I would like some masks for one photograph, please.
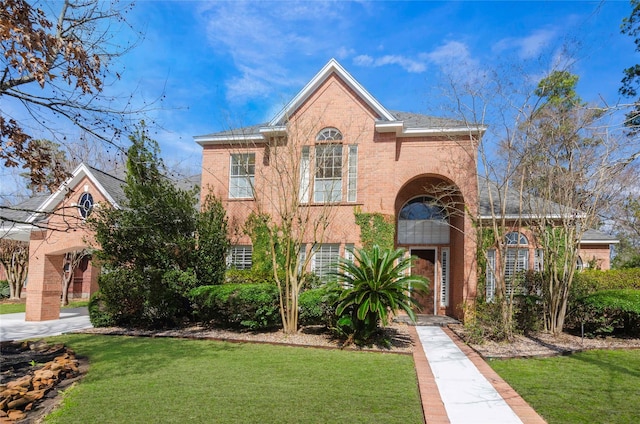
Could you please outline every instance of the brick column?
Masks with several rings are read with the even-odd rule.
[[[82,298],[90,298],[92,294],[98,291],[98,278],[101,272],[101,267],[90,260],[88,266],[83,275],[83,281]]]
[[[64,255],[41,255],[30,257],[29,271],[28,290],[25,321],[42,321],[59,319],[60,313],[60,303],[62,288],[62,272]]]

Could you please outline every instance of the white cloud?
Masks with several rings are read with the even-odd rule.
[[[422,62],[399,55],[385,55],[379,58],[375,59],[373,57],[366,55],[360,55],[354,58],[354,63],[359,66],[378,67],[388,65],[398,65],[410,73],[423,73],[426,69],[426,65]]]
[[[543,51],[557,36],[557,31],[549,29],[538,29],[527,36],[518,38],[514,37],[505,38],[499,41],[493,46],[493,50],[498,53],[510,50],[515,50],[519,57],[523,59],[531,59],[540,55]]]
[[[335,55],[346,57],[354,53],[344,46],[336,51],[335,46],[341,35],[339,31],[327,31],[327,27],[339,28],[347,19],[340,11],[342,4],[333,2],[281,2],[267,3],[235,1],[205,3],[199,11],[209,43],[216,54],[228,53],[240,73],[226,81],[227,99],[236,103],[241,103],[257,97],[265,97],[289,87],[297,87],[304,82],[291,77],[291,73],[299,70],[294,67],[296,62],[306,58],[325,55],[327,59]],[[324,17],[320,22],[319,16]]]

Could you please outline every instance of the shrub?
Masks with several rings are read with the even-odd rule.
[[[329,328],[334,328],[337,320],[336,311],[336,303],[343,289],[336,283],[330,283],[320,287],[304,291],[300,294],[298,303],[299,309],[299,321],[300,325],[323,325]]]
[[[100,291],[98,291],[91,296],[88,306],[89,316],[91,324],[95,327],[107,327],[115,325],[115,322],[112,316],[108,311],[107,305]]]
[[[9,298],[10,294],[10,290],[9,283],[7,280],[0,280],[0,298]]]
[[[580,299],[576,312],[576,320],[584,322],[585,334],[592,336],[613,333],[613,332],[629,335],[640,335],[640,290],[628,289],[623,290],[605,290],[594,293]]]
[[[247,270],[230,269],[225,272],[225,284],[252,284],[275,283],[272,272],[251,269]]]
[[[629,269],[622,269],[602,271],[603,270],[587,270],[575,274],[572,290],[572,294],[574,298],[580,298],[595,292],[603,290],[620,289],[640,289],[640,268],[631,268]]]
[[[411,268],[412,258],[404,258],[404,249],[390,250],[381,250],[376,244],[370,252],[364,249],[358,249],[353,252],[357,263],[343,259],[339,260],[338,271],[334,274],[350,288],[344,290],[340,296],[336,311],[339,316],[337,327],[340,335],[344,335],[358,344],[365,344],[370,342],[379,335],[379,324],[386,325],[389,314],[401,309],[405,311],[411,319],[416,320],[412,307],[416,305],[415,297],[410,296],[409,288],[418,291],[427,291],[426,280],[422,277],[406,272]]]
[[[279,310],[278,291],[276,286],[272,284],[225,284],[221,285],[197,287],[190,292],[190,296],[196,305],[199,319],[204,322],[213,322],[226,327],[245,328],[253,330],[273,328],[281,324],[281,320]]]

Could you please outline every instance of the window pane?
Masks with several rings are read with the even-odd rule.
[[[303,146],[301,151],[300,174],[299,202],[303,203],[308,203],[309,199],[310,183],[310,150],[309,146]]]
[[[230,267],[241,270],[251,269],[252,263],[252,246],[232,246],[229,251],[227,262],[228,267]]]
[[[314,202],[338,202],[342,200],[342,145],[329,144],[325,145],[316,145],[315,169]]]
[[[322,244],[315,251],[313,259],[313,272],[319,277],[324,279],[324,278],[328,277],[330,272],[337,271],[337,263],[339,255],[339,244]]]
[[[347,197],[347,201],[351,202],[355,202],[357,197],[357,165],[358,145],[353,145],[349,147],[348,166]]]
[[[231,160],[230,171],[229,192],[230,198],[253,198],[253,191],[255,176],[255,153],[248,153],[246,154],[231,154]]]
[[[492,249],[487,251],[486,277],[485,279],[486,291],[486,298],[488,302],[494,299],[495,293],[495,283],[496,251]]]
[[[337,129],[333,128],[326,128],[320,132],[317,136],[316,139],[317,141],[338,140],[342,140],[342,134]]]

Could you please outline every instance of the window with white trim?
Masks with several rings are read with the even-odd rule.
[[[233,199],[246,198],[254,198],[255,164],[255,153],[242,153],[240,154],[231,154],[230,163],[229,197]]]
[[[449,304],[449,248],[442,248],[440,254],[441,252],[441,266],[440,303],[440,307],[447,307]]]
[[[304,204],[309,202],[310,188],[310,146],[303,146],[301,150],[300,173],[299,201]]]
[[[355,202],[357,198],[357,179],[358,145],[350,145],[348,152],[348,165],[347,188],[347,202]]]
[[[234,268],[240,270],[244,270],[251,269],[252,265],[252,246],[248,245],[238,245],[230,247],[228,253],[227,260],[227,264],[228,268]]]
[[[534,253],[535,254],[534,259],[534,271],[538,272],[542,272],[543,271],[544,261],[544,250],[542,249],[536,249]]]
[[[330,278],[330,273],[337,271],[337,265],[338,263],[340,244],[319,244],[314,250],[312,260],[312,272],[322,279]]]
[[[315,147],[315,167],[314,190],[314,202],[323,203],[340,202],[342,198],[342,183],[343,161],[342,144],[322,144]]]
[[[529,269],[529,251],[528,247],[529,243],[527,238],[521,233],[517,232],[511,232],[505,236],[507,248],[505,262],[505,282],[506,294],[510,295],[514,287],[520,284],[524,277],[523,272]]]
[[[486,301],[492,301],[495,296],[495,290],[496,280],[495,276],[496,268],[496,249],[489,249],[486,253],[485,287],[486,291]]]

